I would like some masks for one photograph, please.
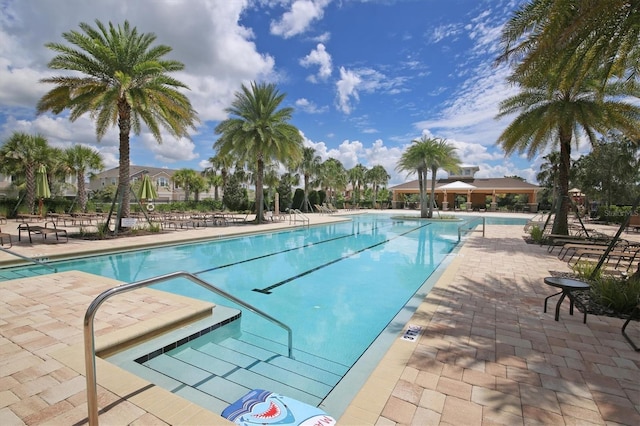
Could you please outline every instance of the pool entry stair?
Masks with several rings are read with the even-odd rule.
[[[311,354],[296,353],[296,359],[292,359],[283,354],[283,345],[246,332],[234,332],[234,336],[225,336],[229,331],[222,328],[174,349],[137,364],[130,364],[125,368],[142,377],[212,411],[220,413],[227,407],[255,388],[268,389],[317,408],[346,372],[347,368]],[[231,323],[224,328],[238,329],[240,320],[235,321],[239,324]]]
[[[303,406],[318,407],[347,372],[349,367],[309,353],[292,350],[291,330],[285,326],[288,336],[288,342],[271,340],[241,329],[241,314],[239,310],[216,305],[213,316],[196,322],[171,333],[163,335],[107,358],[111,362],[130,372],[210,410],[220,414],[227,408],[248,395],[257,388],[266,389],[279,397],[292,398],[300,402]],[[99,306],[111,296],[175,277],[186,278],[206,288],[211,287],[216,293],[221,291],[191,274],[183,272],[179,272],[116,287],[104,292],[96,298],[88,308],[84,321],[85,353],[89,423],[97,424],[97,400],[96,395],[97,381],[95,369],[95,345],[93,329],[93,319]],[[248,311],[280,325],[278,321],[259,311],[248,307]]]

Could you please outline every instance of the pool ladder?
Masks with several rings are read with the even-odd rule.
[[[224,297],[286,330],[288,334],[288,357],[293,359],[292,348],[292,331],[290,327],[266,313],[252,306],[230,294],[218,288],[190,273],[182,271],[171,273],[127,284],[123,284],[105,291],[98,295],[89,306],[85,314],[83,327],[84,335],[84,350],[87,387],[88,421],[89,425],[94,426],[98,425],[98,413],[96,367],[95,339],[94,330],[94,317],[100,305],[112,296],[177,278],[186,278],[212,292]]]
[[[289,220],[290,224],[293,223],[297,222],[301,222],[308,227],[310,224],[310,219],[305,215],[298,209],[289,209],[289,215],[290,213]]]
[[[485,236],[485,232],[486,218],[484,217],[480,217],[478,218],[474,218],[467,221],[458,227],[458,242],[462,241],[461,240],[462,232],[480,232],[479,230],[474,230],[473,228],[478,225],[481,220],[482,230],[481,230],[483,238]]]

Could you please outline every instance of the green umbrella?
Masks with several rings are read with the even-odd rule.
[[[36,196],[39,200],[39,215],[42,216],[43,212],[43,198],[50,198],[51,194],[47,176],[46,168],[44,165],[40,165],[36,172]]]
[[[148,175],[144,175],[142,181],[138,195],[138,199],[150,201],[154,199],[158,198],[158,196],[155,188]]]

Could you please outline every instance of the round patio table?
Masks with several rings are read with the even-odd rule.
[[[584,313],[584,318],[583,322],[586,323],[587,315],[587,309],[583,304],[572,295],[572,292],[578,290],[589,290],[589,284],[578,280],[560,277],[544,277],[544,284],[561,289],[561,291],[545,298],[544,309],[545,314],[547,310],[547,303],[548,299],[557,295],[561,295],[556,305],[555,316],[555,320],[559,321],[559,313],[560,307],[565,297],[568,297],[570,301],[570,315],[573,315],[573,311],[574,303],[581,307]]]

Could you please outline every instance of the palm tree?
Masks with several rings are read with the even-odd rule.
[[[363,164],[358,164],[348,171],[348,179],[352,186],[353,192],[352,197],[352,201],[354,204],[359,202],[361,197],[360,189],[364,186],[366,191],[366,181],[365,177],[368,170]]]
[[[304,192],[304,199],[301,209],[304,213],[308,211],[309,201],[308,197],[310,189],[311,182],[317,177],[320,170],[321,158],[312,147],[303,147],[302,159],[293,170],[303,176]]]
[[[319,176],[319,183],[326,191],[329,202],[336,203],[336,192],[345,189],[347,184],[347,173],[342,163],[338,160],[334,158],[329,158],[321,164]]]
[[[377,201],[377,197],[380,186],[384,186],[389,182],[390,176],[382,165],[374,165],[371,169],[367,170],[366,175],[366,181],[372,184],[373,188],[373,206],[375,206]]]
[[[424,135],[419,139],[414,140],[412,145],[403,153],[397,166],[398,170],[418,172],[421,210],[421,218],[429,218],[433,217],[433,201],[435,197],[435,184],[437,171],[440,169],[451,171],[457,170],[460,164],[460,160],[456,153],[456,148],[447,143],[446,139],[436,138],[430,138]],[[431,185],[429,201],[427,209],[426,182],[427,171],[431,171]]]
[[[556,88],[572,80],[580,80],[593,77],[594,70],[598,70],[600,86],[604,87],[612,77],[624,78],[630,80],[637,79],[640,69],[640,3],[636,1],[622,0],[532,0],[521,7],[506,24],[502,33],[503,54],[497,60],[504,61],[514,58],[519,61],[514,73],[521,77],[545,73],[551,87]]]
[[[20,132],[14,132],[4,144],[0,148],[0,166],[4,170],[22,171],[25,175],[26,191],[26,204],[30,213],[34,213],[36,193],[36,171],[39,165],[46,165],[50,157],[50,150],[47,139],[40,135],[31,135]]]
[[[275,160],[283,163],[289,161],[296,162],[302,160],[302,137],[299,130],[288,122],[291,118],[294,109],[287,107],[278,109],[285,96],[278,92],[274,84],[260,84],[252,82],[250,88],[242,84],[241,92],[237,92],[231,107],[227,108],[226,112],[234,116],[223,121],[215,128],[215,133],[222,136],[214,143],[214,148],[221,155],[229,155],[242,161],[249,161],[254,163],[256,176],[255,181],[256,195],[255,193],[256,224],[264,221],[263,208],[264,204],[263,181],[265,164]]]
[[[199,176],[196,171],[187,168],[183,168],[175,172],[171,178],[175,185],[179,187],[183,188],[185,195],[185,201],[189,201],[190,194],[194,188],[192,187],[199,185],[195,181]]]
[[[498,118],[520,113],[499,137],[498,141],[507,155],[517,152],[522,153],[527,152],[529,158],[533,158],[537,153],[549,148],[555,149],[559,147],[560,157],[558,176],[558,192],[560,199],[557,208],[552,233],[568,235],[569,185],[570,160],[572,145],[578,146],[581,128],[593,146],[597,142],[597,133],[604,134],[612,129],[616,129],[637,140],[640,136],[639,128],[640,107],[620,100],[629,87],[624,88],[619,84],[609,84],[601,89],[596,81],[589,80],[579,80],[567,83],[553,91],[546,83],[536,87],[522,86],[520,93],[501,102]]]
[[[130,133],[141,134],[141,123],[145,124],[158,142],[162,141],[161,126],[177,138],[188,137],[187,129],[196,127],[197,118],[188,98],[179,90],[188,89],[186,85],[167,74],[182,70],[185,66],[178,61],[162,59],[172,49],[164,45],[151,46],[157,37],[152,33],[141,34],[126,21],[116,27],[110,22],[108,28],[96,19],[97,30],[85,23],[79,24],[82,32],[74,31],[63,33],[63,37],[71,46],[59,43],[47,43],[46,47],[58,53],[47,65],[52,69],[76,71],[83,75],[63,75],[40,80],[45,83],[51,83],[56,86],[43,96],[37,106],[38,113],[50,111],[57,115],[66,109],[70,110],[69,120],[74,121],[87,112],[96,120],[96,133],[99,140],[104,136],[109,127],[117,125],[119,129],[119,176],[118,191],[121,201],[118,208],[119,217],[128,216],[130,209]]]
[[[64,151],[63,161],[64,167],[68,172],[75,173],[77,181],[77,198],[81,211],[86,211],[87,195],[85,184],[85,176],[88,171],[100,171],[104,169],[104,165],[102,157],[99,152],[92,148],[81,145],[74,145]]]

